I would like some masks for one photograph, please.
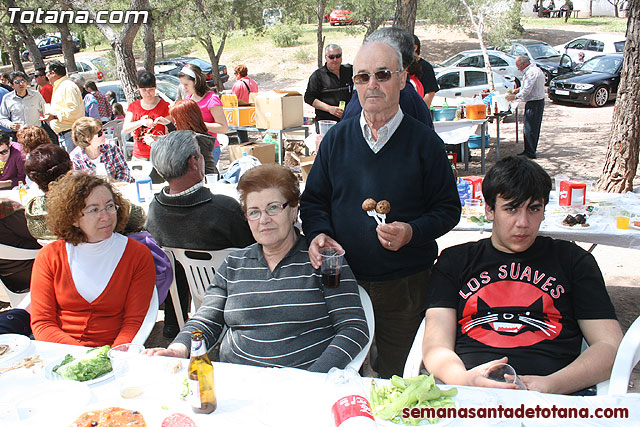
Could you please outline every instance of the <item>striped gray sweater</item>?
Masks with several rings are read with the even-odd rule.
[[[331,290],[321,286],[321,274],[310,265],[306,239],[299,235],[294,246],[272,272],[268,268],[261,246],[257,243],[229,255],[215,276],[215,285],[208,289],[202,305],[196,313],[186,324],[174,341],[181,343],[190,349],[190,333],[195,330],[202,330],[208,348],[215,344],[225,323],[229,329],[223,339],[220,351],[220,361],[268,367],[293,367],[319,372],[326,372],[333,366],[343,368],[358,354],[368,341],[368,329],[358,292],[357,283],[346,261],[342,267],[340,287]]]

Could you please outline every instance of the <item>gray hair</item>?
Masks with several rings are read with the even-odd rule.
[[[413,37],[407,32],[397,27],[385,27],[377,30],[368,36],[364,43],[365,45],[374,42],[379,42],[387,45],[393,48],[398,56],[399,69],[403,70],[410,66],[415,61],[414,52],[414,44]]]
[[[81,75],[76,73],[73,73],[68,75],[68,78],[78,85],[79,87],[84,88],[85,86],[85,79]]]
[[[526,55],[519,55],[516,59],[516,61],[521,62],[519,63],[529,64],[531,63],[530,58]]]
[[[340,52],[342,52],[342,48],[339,45],[335,44],[330,44],[326,46],[325,45],[324,54],[327,55],[330,50],[340,50]]]
[[[193,156],[199,157],[198,151],[199,145],[197,141],[195,132],[188,130],[178,130],[170,133],[162,137],[151,146],[151,162],[159,174],[167,181],[184,176],[187,171],[189,158]]]

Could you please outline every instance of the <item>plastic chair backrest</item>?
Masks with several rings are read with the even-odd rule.
[[[229,144],[229,138],[227,135],[223,134],[217,134],[217,136],[216,137],[220,145],[221,149],[228,146]]]
[[[149,336],[155,325],[157,318],[159,305],[158,300],[158,294],[156,286],[154,285],[153,291],[148,310],[146,315],[140,328],[133,339],[132,343],[143,345]]]
[[[373,340],[375,328],[375,321],[373,308],[371,300],[365,289],[358,285],[359,294],[364,311],[367,323],[369,336],[369,341],[361,351],[353,359],[347,366],[352,368],[358,371],[361,367],[370,349]]]
[[[179,295],[177,289],[177,284],[175,276],[175,259],[173,254],[170,249],[166,248],[162,248],[169,258],[171,264],[173,275],[172,282],[169,289],[169,296],[171,299],[178,324],[178,326],[181,330],[184,325],[184,319],[181,307]]]
[[[234,248],[212,251],[194,250],[174,248],[165,248],[173,253],[175,260],[181,264],[184,268],[193,302],[196,311],[198,310],[204,298],[207,288],[213,284],[216,270],[230,253],[238,249]]]
[[[624,335],[617,351],[612,370],[608,388],[608,395],[626,394],[632,370],[640,360],[640,317],[638,317],[631,325]],[[598,388],[598,395],[602,394],[600,388]]]
[[[420,370],[423,365],[422,360],[422,346],[425,328],[425,319],[423,319],[419,327],[406,360],[403,373],[403,377],[406,378],[414,377],[420,375]]]
[[[40,249],[26,249],[0,244],[0,259],[7,260],[30,260],[35,258]],[[18,308],[19,304],[29,293],[13,293],[0,279],[0,283],[8,296],[11,307]]]

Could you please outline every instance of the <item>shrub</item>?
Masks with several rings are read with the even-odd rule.
[[[300,36],[301,36],[302,32],[299,26],[295,25],[277,24],[269,27],[268,32],[269,35],[277,47],[288,47],[296,45]]]
[[[298,63],[306,64],[311,62],[315,59],[314,58],[313,54],[306,49],[301,47],[294,53],[294,57]]]

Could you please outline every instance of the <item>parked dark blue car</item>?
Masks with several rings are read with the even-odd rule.
[[[43,58],[50,56],[62,54],[62,43],[60,37],[56,36],[49,36],[40,40],[37,44],[39,50]],[[81,48],[81,44],[78,38],[73,37],[74,48],[74,52],[78,52]],[[29,61],[30,59],[29,51],[25,50],[22,54],[23,60]]]

